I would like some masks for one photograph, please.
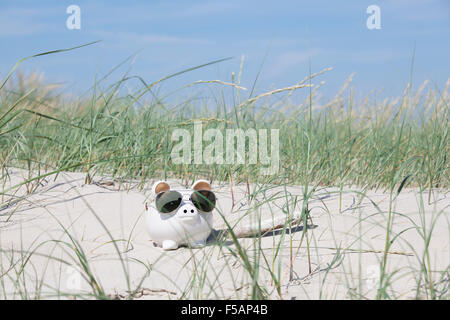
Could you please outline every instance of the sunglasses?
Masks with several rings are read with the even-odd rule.
[[[177,191],[164,191],[157,194],[155,202],[157,210],[162,213],[169,213],[177,209],[180,205],[182,201],[182,197],[181,193]],[[216,202],[216,198],[214,193],[210,191],[206,190],[196,190],[190,195],[190,200],[196,208],[203,212],[210,212],[214,209]]]

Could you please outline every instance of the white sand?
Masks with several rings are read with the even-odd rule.
[[[145,201],[150,195],[152,181],[140,192],[134,184],[115,185],[84,185],[84,174],[66,173],[57,177],[47,177],[32,194],[26,194],[24,186],[13,196],[5,196],[0,206],[0,297],[19,299],[25,296],[31,298],[54,298],[59,294],[85,294],[92,291],[85,279],[78,284],[77,271],[66,265],[61,260],[80,265],[65,229],[81,245],[93,274],[107,294],[125,296],[129,285],[133,290],[142,282],[142,289],[136,298],[157,299],[199,298],[208,299],[248,298],[251,291],[251,278],[239,259],[230,253],[237,248],[230,242],[226,246],[210,245],[202,249],[181,248],[175,251],[165,252],[153,246],[146,232],[143,218]],[[259,259],[259,284],[266,288],[273,299],[281,298],[272,281],[269,269],[280,279],[280,291],[282,299],[345,299],[361,293],[365,298],[374,298],[378,282],[377,274],[384,250],[389,203],[389,193],[369,191],[365,198],[347,188],[342,197],[342,213],[339,212],[339,194],[336,188],[318,189],[309,204],[313,224],[307,233],[309,241],[301,238],[305,233],[301,230],[283,236],[279,234],[264,236],[259,244],[257,239],[239,239],[241,244],[247,251],[252,266]],[[392,210],[396,213],[391,238],[404,230],[389,250],[387,268],[390,275],[394,272],[388,292],[393,298],[415,298],[418,280],[423,284],[425,275],[421,272],[425,243],[414,223],[420,228],[425,224],[427,234],[435,221],[428,252],[434,285],[438,294],[449,288],[450,242],[450,202],[448,190],[433,190],[431,206],[427,204],[428,190],[423,193],[423,204],[417,189],[404,189],[394,202]],[[258,202],[264,203],[258,209],[250,212],[244,185],[233,187],[236,205],[231,209],[230,185],[212,185],[218,197],[218,208],[232,222],[247,214],[237,227],[248,224],[260,215],[266,218],[283,215],[286,208],[286,195],[292,211],[292,203],[296,196],[301,207],[302,187],[266,187],[249,206],[253,209]],[[5,188],[23,181],[24,171],[12,169]],[[215,214],[215,229],[224,228],[220,214]],[[255,255],[260,244],[265,257]],[[114,245],[118,247],[124,261],[122,264]],[[113,243],[102,224],[112,233]],[[261,186],[252,185],[250,190],[254,191]],[[278,197],[267,202],[272,194]],[[418,297],[428,298],[421,292]],[[130,277],[125,276],[124,267]],[[95,176],[94,181],[102,181]]]

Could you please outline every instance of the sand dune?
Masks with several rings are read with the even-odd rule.
[[[86,274],[91,273],[105,293],[111,297],[124,298],[130,297],[128,291],[134,291],[133,298],[148,299],[209,299],[250,298],[252,278],[231,240],[219,244],[211,242],[203,249],[181,248],[175,251],[165,252],[153,245],[146,232],[143,218],[146,201],[151,201],[151,180],[141,192],[133,182],[121,183],[95,177],[93,184],[84,185],[84,173],[62,173],[58,177],[49,176],[29,195],[24,186],[3,197],[0,208],[0,296],[11,298],[68,298],[73,297],[90,298],[95,286]],[[357,188],[345,188],[340,205],[340,195],[337,188],[318,188],[309,203],[311,219],[306,233],[302,224],[287,232],[273,232],[260,238],[238,239],[252,267],[258,265],[258,283],[272,299],[307,299],[374,298],[379,284],[379,267],[384,254],[390,195],[381,191],[366,191],[364,198]],[[425,260],[431,271],[433,291],[448,296],[450,255],[450,202],[448,190],[433,190],[430,205],[427,190],[422,193],[416,189],[404,189],[391,203],[394,218],[391,239],[397,236],[387,255],[387,272],[391,277],[386,291],[393,297],[402,299],[427,298],[421,286],[427,285],[422,267]],[[302,203],[302,188],[298,186],[284,187],[251,185],[249,189],[257,195],[249,202],[245,185],[233,186],[234,207],[229,184],[212,183],[218,198],[218,209],[238,229],[261,219],[269,219],[300,211]],[[17,169],[10,169],[10,180],[2,187],[5,189],[23,181],[24,172]],[[86,257],[85,270],[81,270],[75,242]],[[427,234],[433,226],[427,257],[422,226]],[[224,228],[223,220],[217,212],[214,225],[215,229]],[[278,291],[273,276],[279,281]]]

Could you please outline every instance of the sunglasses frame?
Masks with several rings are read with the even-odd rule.
[[[169,214],[173,212],[179,208],[181,204],[183,196],[179,191],[173,190],[168,190],[166,191],[162,191],[157,194],[155,200],[155,206],[158,211],[159,212],[163,214]],[[214,192],[213,192],[209,190],[195,190],[190,194],[189,199],[200,212],[210,213],[211,212],[215,209],[215,206],[217,198]],[[181,200],[177,207],[172,210],[173,211],[167,212],[163,212],[159,210],[156,204],[156,200],[157,201],[159,196],[164,193],[168,193],[166,192],[173,192],[178,193],[181,199]],[[196,201],[193,201],[192,197],[196,192],[200,192],[202,191],[206,191],[210,193],[214,196],[214,200],[213,207],[210,211],[204,211],[199,208],[196,204]],[[206,197],[200,194],[201,196],[206,198]]]

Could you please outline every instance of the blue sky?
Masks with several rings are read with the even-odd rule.
[[[193,1],[94,1],[28,1],[16,0],[0,2],[0,77],[4,77],[19,58],[45,51],[69,47],[101,39],[99,44],[74,51],[28,60],[21,68],[24,73],[41,71],[48,82],[64,83],[65,92],[82,92],[93,84],[95,77],[99,78],[130,55],[139,51],[134,61],[123,66],[110,76],[110,81],[116,81],[131,67],[130,75],[139,75],[149,83],[168,74],[210,61],[230,56],[235,59],[190,73],[169,81],[160,90],[168,91],[196,80],[220,79],[228,82],[232,71],[238,73],[241,56],[245,56],[242,86],[251,87],[262,65],[257,84],[257,92],[295,84],[308,75],[308,56],[311,60],[312,73],[327,67],[335,69],[319,78],[325,83],[321,90],[325,98],[333,96],[351,73],[355,73],[353,83],[358,96],[375,92],[383,96],[399,96],[409,80],[414,44],[416,44],[413,83],[416,87],[427,79],[442,89],[450,75],[450,0],[400,0],[378,1],[353,0],[339,1],[332,0],[298,1]],[[66,7],[76,3],[81,9],[81,30],[66,29]],[[366,8],[373,3],[381,8],[381,30],[368,30]],[[127,84],[131,90],[136,83],[131,81]],[[179,95],[187,95],[187,91],[179,91]]]

